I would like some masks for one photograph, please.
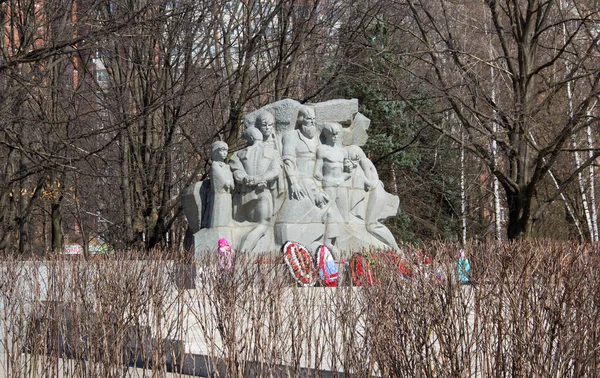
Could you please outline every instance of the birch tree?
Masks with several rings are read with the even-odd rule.
[[[560,180],[559,189],[543,198],[537,190],[548,176],[550,171],[565,155],[572,137],[596,124],[596,120],[587,115],[599,92],[598,34],[584,39],[586,29],[592,28],[599,16],[599,9],[595,7],[580,9],[577,15],[564,10],[558,1],[531,0],[522,2],[508,0],[469,4],[457,4],[440,1],[417,1],[409,0],[405,3],[411,13],[412,27],[404,29],[406,37],[415,43],[413,65],[407,68],[436,96],[440,96],[461,121],[469,137],[464,140],[465,148],[484,162],[503,188],[508,212],[507,235],[509,239],[529,237],[532,223],[567,186],[576,180],[578,174],[591,165],[600,154],[598,146],[586,149],[589,153]],[[469,5],[476,5],[491,18],[493,26],[488,35],[484,33],[485,27]],[[460,143],[460,137],[433,120],[425,113],[422,119],[449,137]],[[570,85],[579,89],[572,101],[572,111],[568,111],[567,89]],[[499,55],[490,58],[487,51],[491,42]],[[488,147],[494,141],[498,149],[497,158]],[[498,75],[491,82],[488,73],[492,66]],[[501,89],[492,97],[491,85]],[[563,30],[565,23],[570,27]],[[560,78],[554,71],[560,71]]]

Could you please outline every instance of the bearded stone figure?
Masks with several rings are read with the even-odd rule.
[[[277,250],[287,241],[294,240],[314,250],[324,244],[343,258],[363,248],[398,249],[393,233],[382,223],[385,219],[396,215],[399,207],[398,197],[386,192],[374,166],[360,147],[366,142],[370,120],[358,112],[358,100],[332,100],[315,104],[303,105],[293,100],[287,99],[272,103],[245,116],[244,123],[247,146],[232,155],[227,166],[223,161],[223,143],[216,143],[213,159],[217,160],[209,181],[194,184],[186,190],[182,202],[189,225],[185,243],[186,248],[194,250],[196,254],[206,251],[214,251],[219,239],[226,238],[231,242],[231,247],[241,253],[258,253]],[[233,189],[229,180],[223,185],[223,177],[233,177]],[[230,194],[231,201],[221,197]],[[215,183],[219,188],[210,189]]]

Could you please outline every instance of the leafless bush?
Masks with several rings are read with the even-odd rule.
[[[293,281],[279,254],[257,256],[237,255],[231,271],[220,270],[213,253],[201,254],[195,261],[196,272],[195,289],[183,289],[175,275],[190,261],[173,254],[167,260],[158,253],[149,256],[132,254],[95,257],[89,260],[68,260],[60,256],[24,261],[8,257],[1,261],[0,290],[0,329],[2,360],[1,374],[10,377],[35,377],[86,376],[97,377],[142,376],[193,373],[208,376],[320,376],[327,371],[338,371],[345,376],[425,377],[446,376],[592,377],[600,368],[600,316],[597,309],[600,304],[600,259],[597,246],[540,241],[489,246],[474,244],[465,248],[472,267],[470,284],[460,284],[455,275],[458,246],[440,243],[422,246],[424,254],[433,258],[428,264],[417,251],[406,247],[401,258],[378,258],[376,251],[366,251],[376,280],[374,285],[351,286],[348,278],[337,288],[300,288]]]
[[[600,298],[599,254],[596,246],[549,242],[533,242],[490,246],[472,245],[468,249],[472,258],[473,278],[472,285],[459,285],[455,278],[457,246],[437,244],[424,249],[435,252],[435,264],[445,278],[441,283],[431,277],[431,267],[424,266],[418,261],[411,262],[415,269],[412,281],[391,280],[366,292],[372,333],[382,336],[372,342],[377,362],[385,376],[468,376],[571,377],[594,376],[600,367],[599,353],[599,316],[596,307]]]
[[[56,255],[43,260],[21,261],[6,257],[2,262],[2,269],[0,307],[2,311],[2,335],[3,369],[6,376],[18,377],[29,376],[81,376],[110,377],[123,376],[130,364],[157,371],[164,370],[166,356],[164,343],[159,342],[161,334],[167,335],[175,332],[176,325],[165,321],[165,312],[176,303],[177,291],[173,290],[170,274],[172,263],[161,259],[159,254],[154,254],[141,261],[136,254],[99,256],[89,260],[69,259]]]

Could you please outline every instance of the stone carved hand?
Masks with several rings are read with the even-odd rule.
[[[290,184],[290,189],[292,197],[293,198],[299,200],[305,196],[307,195],[305,191],[303,189],[296,181],[292,181]]]
[[[343,164],[344,168],[344,172],[351,172],[356,168],[357,164],[353,161],[350,159],[344,159]]]
[[[247,176],[242,179],[244,180],[242,180],[245,185],[252,187],[256,185],[256,181],[254,177],[250,176]]]
[[[369,181],[365,181],[364,185],[365,191],[370,191],[376,187],[377,183],[375,182]]]
[[[329,199],[328,195],[324,192],[320,192],[316,194],[315,199],[315,204],[320,208],[321,208],[326,205],[329,201]]]
[[[267,182],[265,181],[260,181],[256,183],[256,188],[259,190],[263,190],[267,188]]]

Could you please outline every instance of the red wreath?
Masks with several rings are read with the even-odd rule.
[[[375,277],[373,272],[373,268],[370,263],[364,255],[359,253],[355,253],[351,258],[349,263],[351,276],[353,281],[356,286],[371,286],[375,284]]]
[[[294,242],[286,242],[282,247],[282,253],[285,261],[294,279],[303,286],[314,286],[316,283],[316,275],[314,271],[312,258],[305,247],[298,243]]]
[[[401,278],[408,279],[413,279],[413,272],[404,260],[402,260],[400,256],[394,253],[390,252],[383,252],[376,255],[377,266],[382,270],[389,271],[397,271]]]

